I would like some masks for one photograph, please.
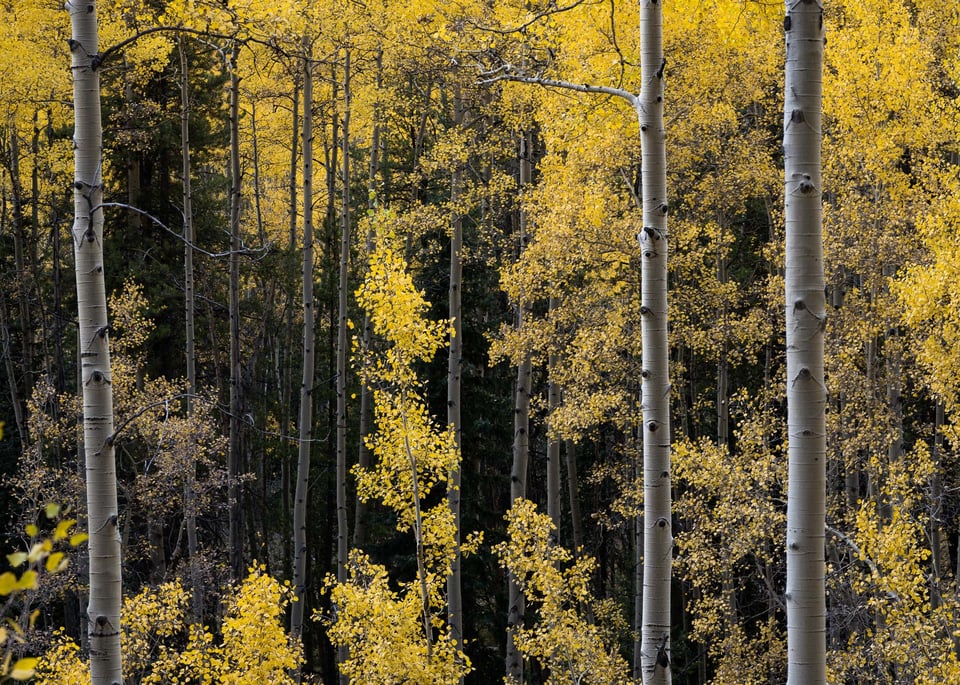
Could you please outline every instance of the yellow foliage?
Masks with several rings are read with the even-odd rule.
[[[547,684],[578,683],[598,685],[627,685],[632,682],[627,663],[618,653],[619,639],[626,630],[626,624],[618,607],[614,603],[596,600],[589,589],[590,578],[595,566],[594,558],[582,555],[574,559],[572,553],[553,541],[556,531],[549,517],[536,511],[536,505],[529,500],[517,499],[505,517],[508,523],[507,540],[494,548],[502,566],[515,577],[528,604],[537,607],[537,619],[531,626],[518,629],[515,636],[517,648],[524,657],[538,660],[551,673]],[[585,619],[583,609],[590,606],[597,618],[593,623]]]
[[[330,597],[337,610],[336,618],[328,627],[328,635],[334,644],[350,646],[350,655],[342,667],[353,683],[375,683],[384,685],[454,683],[471,670],[469,659],[453,645],[447,629],[439,626],[440,636],[428,642],[423,633],[421,597],[416,583],[403,584],[399,592],[392,589],[386,569],[374,563],[362,552],[353,551],[348,570],[348,582],[341,584],[330,583]]]
[[[189,595],[178,581],[166,583],[155,590],[148,589],[124,601],[122,633],[125,677],[144,684],[179,683],[202,683],[206,685],[260,685],[264,683],[293,684],[289,674],[301,661],[300,646],[289,641],[282,623],[283,613],[292,596],[290,588],[267,575],[262,566],[254,565],[242,583],[230,596],[219,643],[208,628],[185,622]],[[37,668],[37,685],[89,685],[89,671],[81,659],[78,646],[60,632],[55,634],[53,645],[40,659]]]
[[[374,240],[365,279],[356,296],[367,313],[375,335],[382,341],[379,349],[363,350],[362,378],[372,388],[377,430],[366,439],[376,458],[373,469],[354,468],[358,496],[365,500],[377,498],[397,513],[397,530],[414,532],[418,572],[417,580],[402,584],[399,592],[391,588],[386,570],[357,550],[351,555],[348,579],[343,583],[327,581],[336,616],[329,623],[328,635],[334,644],[349,647],[349,658],[341,667],[355,683],[454,683],[471,670],[470,662],[452,640],[442,614],[445,584],[456,552],[456,523],[445,499],[428,508],[423,500],[438,487],[450,488],[450,475],[459,464],[460,453],[451,428],[439,429],[427,410],[415,364],[429,361],[444,343],[450,330],[449,322],[427,320],[428,305],[414,284],[403,255],[403,237],[395,231],[402,224],[386,212],[372,217]],[[479,545],[479,536],[472,536],[460,550],[467,552]]]

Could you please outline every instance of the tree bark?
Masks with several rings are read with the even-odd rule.
[[[558,544],[561,527],[561,487],[560,464],[560,441],[557,436],[548,434],[547,439],[547,512],[555,528]],[[561,395],[559,386],[554,377],[554,371],[556,363],[556,355],[551,353],[548,358],[548,412],[551,417],[559,409]],[[552,294],[549,298],[548,308],[552,311],[557,306]]]
[[[297,208],[298,184],[298,141],[301,134],[299,114],[300,86],[298,81],[295,77],[292,98],[291,152],[289,171],[289,227],[288,248],[292,259],[297,243],[298,212]],[[291,361],[293,357],[289,344],[293,337],[293,311],[294,297],[292,291],[288,291],[283,335],[288,346],[282,369],[283,379],[281,393],[281,404],[284,414],[282,425],[285,432],[290,424],[294,378],[294,371]],[[288,454],[284,451],[281,458],[281,510],[285,527],[292,518],[290,477],[291,463]],[[284,560],[285,577],[293,577],[292,561],[293,557],[292,536],[283,534]]]
[[[66,7],[71,16],[72,30],[71,42],[75,124],[74,145],[75,151],[74,196],[75,218],[72,230],[76,270],[83,405],[83,440],[86,463],[89,569],[88,631],[92,685],[110,685],[122,682],[120,632],[121,588],[121,558],[114,449],[113,407],[107,312],[103,262],[103,238],[102,131],[100,102],[98,28],[96,4],[68,0]]]
[[[306,585],[307,530],[306,524],[313,422],[313,398],[315,357],[313,271],[314,273],[312,191],[313,166],[313,65],[311,44],[305,37],[303,65],[302,161],[303,169],[303,257],[302,280],[303,314],[303,358],[300,397],[298,465],[294,501],[294,586],[295,600],[291,606],[291,636],[298,639],[302,633]]]
[[[9,156],[9,167],[11,182],[12,217],[15,271],[15,288],[18,312],[18,326],[20,330],[22,367],[22,397],[30,397],[34,384],[34,359],[36,355],[34,339],[34,327],[30,297],[31,285],[27,270],[27,234],[25,225],[23,188],[21,183],[19,134],[15,121],[10,121]],[[20,437],[25,440],[27,436],[24,434]]]
[[[377,193],[380,168],[381,122],[381,112],[379,104],[375,104],[373,112],[373,128],[371,138],[371,148],[368,166],[368,198],[367,203],[369,211],[374,211],[378,205]],[[361,383],[360,393],[358,466],[364,470],[370,467],[370,451],[367,446],[365,439],[369,431],[372,415],[372,393],[366,383]],[[363,547],[366,538],[367,503],[357,496],[356,501],[354,531],[354,547]],[[372,326],[369,315],[365,310],[362,327],[362,342],[361,349],[370,349]],[[377,90],[383,89],[383,55],[382,50],[377,53],[376,62],[377,74],[376,78]],[[373,242],[372,227],[366,235],[366,253],[371,253]]]
[[[195,239],[192,217],[192,179],[189,128],[190,103],[187,56],[180,38],[178,43],[181,71],[180,93],[181,97],[181,137],[184,263],[185,327],[185,358],[187,391],[186,406],[187,418],[192,419],[195,414],[196,373],[195,334],[195,309],[193,247]],[[194,444],[188,447],[190,451],[190,460],[184,476],[184,513],[190,569],[193,619],[202,624],[204,591],[197,557],[198,547],[196,520],[196,498]]]
[[[453,214],[451,225],[449,275],[448,316],[451,322],[448,352],[447,391],[447,424],[453,429],[458,455],[462,449],[461,378],[463,350],[462,299],[462,272],[463,218],[459,205],[462,193],[464,160],[458,160],[451,177],[451,202]],[[461,583],[461,500],[462,460],[458,460],[456,467],[450,475],[450,486],[447,493],[448,505],[454,517],[454,554],[447,583],[447,614],[452,640],[457,649],[463,650],[463,607]],[[454,97],[454,127],[463,127],[465,115],[463,101],[458,87]]]
[[[237,74],[237,46],[229,57],[230,93],[230,245],[229,270],[230,370],[229,399],[230,412],[227,468],[228,474],[228,533],[230,568],[233,579],[240,580],[243,572],[240,467],[242,457],[240,428],[241,416],[241,385],[242,381],[240,355],[239,296],[239,252],[241,248],[240,231],[241,181],[239,141],[239,78]]]
[[[786,60],[784,130],[786,261],[786,318],[788,433],[787,575],[786,584],[788,663],[788,685],[818,685],[826,683],[824,553],[825,531],[825,415],[826,391],[823,365],[823,334],[826,322],[822,245],[820,136],[821,128],[821,79],[823,50],[822,7],[820,0],[786,1]]]
[[[671,520],[670,407],[669,355],[667,333],[667,221],[665,133],[663,120],[664,68],[661,5],[655,0],[644,0],[641,4],[641,91],[637,104],[641,135],[643,227],[640,236],[642,261],[641,328],[643,355],[642,385],[644,499],[643,528],[643,613],[641,633],[643,682],[647,685],[671,683],[670,652],[670,592],[673,541]]]
[[[515,419],[510,501],[512,505],[517,499],[526,497],[526,484],[529,455],[529,413],[532,369],[531,358],[527,354],[518,366],[515,396]],[[508,592],[507,642],[505,662],[507,681],[511,683],[521,683],[523,678],[523,661],[514,641],[514,635],[517,628],[523,626],[525,610],[524,597],[515,578],[510,574]],[[531,182],[532,168],[531,159],[532,133],[524,132],[521,139],[519,183],[521,190]],[[526,216],[522,208],[519,214],[519,252],[521,255],[527,243]],[[517,304],[517,328],[523,327],[526,303],[522,298]]]

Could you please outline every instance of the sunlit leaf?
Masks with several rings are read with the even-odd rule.
[[[39,659],[30,657],[18,660],[13,666],[9,676],[13,679],[20,681],[27,680],[33,677],[38,660]]]
[[[27,553],[23,552],[16,552],[7,555],[7,559],[11,566],[15,568],[21,565],[26,561],[28,557]]]
[[[76,519],[64,519],[58,523],[53,534],[53,540],[58,541],[67,537],[69,529],[76,523]]]

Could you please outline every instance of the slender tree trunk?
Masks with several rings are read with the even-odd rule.
[[[561,526],[561,487],[560,464],[560,441],[557,436],[548,434],[547,439],[547,512],[555,527],[558,538]],[[556,355],[551,353],[548,358],[548,410],[551,417],[560,408],[560,388],[554,377],[554,371],[556,363]],[[555,299],[551,294],[547,307],[552,311],[556,305]]]
[[[102,140],[99,76],[97,11],[95,5],[68,0],[66,7],[71,16],[72,28],[71,52],[76,126],[74,137],[75,156],[74,193],[75,220],[72,232],[76,269],[83,404],[83,428],[86,463],[89,569],[88,631],[92,685],[110,685],[122,682],[120,634],[121,586],[121,557],[114,448],[113,406],[106,297],[103,271]]]
[[[950,559],[942,518],[944,508],[943,504],[942,461],[944,442],[943,428],[945,417],[945,407],[942,400],[937,400],[935,410],[934,439],[931,457],[934,465],[934,471],[930,478],[930,509],[928,525],[928,537],[931,549],[930,598],[932,608],[937,610],[942,604],[942,578],[950,576],[951,570],[943,561]],[[960,644],[960,636],[954,638],[955,646]]]
[[[718,315],[721,337],[717,373],[717,444],[722,448],[730,448],[729,421],[729,386],[728,331],[728,303],[724,296]],[[719,283],[725,286],[728,280],[727,269],[727,259],[723,242],[723,225],[721,221],[721,238],[717,256],[717,274]]]
[[[306,589],[307,529],[307,512],[311,449],[313,433],[313,401],[315,350],[314,324],[315,320],[313,281],[314,272],[312,191],[313,169],[313,74],[312,45],[304,37],[302,142],[303,186],[303,264],[302,273],[303,305],[303,358],[300,397],[298,466],[294,502],[294,591],[296,600],[291,607],[291,636],[298,639],[302,633]]]
[[[350,229],[350,164],[349,135],[351,91],[350,52],[348,47],[344,57],[344,110],[342,120],[342,191],[338,289],[338,320],[336,385],[337,403],[337,510],[338,535],[337,550],[338,568],[337,572],[338,582],[345,583],[348,548],[347,487],[347,459],[346,454],[347,432],[347,363],[348,347],[347,334],[349,275]]]
[[[9,121],[10,133],[8,153],[11,182],[12,220],[14,249],[16,301],[19,313],[18,322],[20,328],[23,388],[23,395],[28,397],[32,391],[35,380],[33,371],[35,354],[33,313],[30,301],[30,292],[32,288],[27,270],[27,233],[25,223],[23,189],[20,177],[20,156],[19,135],[15,122]]]
[[[820,0],[786,1],[786,64],[784,130],[786,257],[786,323],[789,459],[787,521],[787,569],[786,590],[789,685],[818,685],[826,683],[824,554],[825,498],[825,414],[826,392],[823,365],[823,334],[826,321],[822,248],[820,136],[821,125],[821,81],[823,46],[822,7]]]
[[[181,142],[182,164],[185,316],[185,353],[187,392],[186,409],[188,418],[193,419],[195,412],[195,402],[193,395],[196,391],[194,288],[193,244],[195,240],[192,216],[192,179],[189,130],[190,103],[187,56],[181,38],[178,43],[181,71]],[[196,512],[195,459],[193,451],[196,447],[192,444],[187,448],[191,451],[190,460],[184,476],[184,513],[188,552],[190,560],[190,573],[192,597],[193,620],[203,623],[203,588],[197,556],[198,548]]]
[[[463,348],[462,301],[462,272],[463,218],[459,204],[462,200],[463,170],[464,160],[459,160],[453,171],[451,181],[451,204],[453,208],[450,249],[448,308],[448,316],[451,322],[448,352],[447,391],[447,425],[453,428],[458,454],[462,448],[461,383]],[[450,486],[447,493],[448,504],[454,518],[454,554],[447,583],[448,622],[451,632],[451,638],[458,649],[463,649],[463,607],[461,583],[461,499],[462,461],[458,461],[450,477]],[[454,127],[463,127],[465,115],[463,102],[458,86],[454,98]]]
[[[633,522],[634,552],[633,625],[637,627],[642,626],[643,614],[643,568],[644,534],[643,520],[642,516],[635,516]],[[643,644],[640,630],[634,630],[633,646],[632,675],[637,684],[642,682],[643,657],[642,652]],[[633,459],[633,474],[634,482],[639,484],[642,480],[642,463],[640,458],[639,449],[635,449]],[[636,431],[634,437],[635,447],[639,447],[637,437]]]
[[[240,426],[241,418],[241,386],[242,380],[240,355],[239,292],[239,252],[241,248],[240,231],[241,183],[239,140],[239,77],[237,73],[237,47],[235,47],[229,62],[230,86],[230,234],[229,279],[230,361],[229,403],[230,407],[228,459],[228,530],[230,566],[232,577],[237,581],[243,573],[240,467],[242,458]]]
[[[291,152],[289,174],[289,250],[291,257],[296,251],[298,218],[297,203],[297,189],[298,141],[301,134],[298,110],[300,92],[298,83],[295,78],[292,102]],[[287,352],[284,356],[283,367],[283,381],[281,393],[281,404],[284,414],[283,429],[285,433],[290,423],[294,375],[292,360],[293,355],[288,346],[293,337],[293,296],[292,292],[287,296],[286,316],[284,324],[284,339],[287,343]],[[290,475],[291,466],[288,454],[284,451],[281,458],[281,505],[284,527],[291,521],[291,498]],[[293,577],[292,561],[293,557],[292,536],[283,534],[285,577]]]
[[[556,534],[558,538],[561,524],[561,497],[560,457],[561,447],[560,440],[552,436],[548,436],[547,449],[547,508],[548,514],[556,529]],[[548,381],[548,403],[553,411],[559,404],[559,392],[555,381]],[[555,364],[555,356],[551,355],[547,365],[551,367]]]
[[[584,543],[584,535],[581,510],[579,498],[579,482],[576,452],[576,444],[571,440],[565,440],[565,460],[567,475],[570,510],[572,526],[574,555],[580,557]]]
[[[643,615],[641,632],[643,681],[645,685],[670,683],[670,591],[673,541],[671,520],[670,407],[669,355],[667,335],[667,218],[665,133],[663,119],[664,71],[661,5],[655,0],[642,0],[641,5],[641,62],[642,88],[637,104],[641,135],[643,228],[640,234],[642,260],[641,327],[643,354],[642,387],[644,494]]]
[[[379,104],[375,104],[373,112],[373,129],[371,137],[371,149],[368,167],[368,210],[372,212],[378,205],[378,179],[380,168],[381,124],[381,112]],[[360,400],[358,466],[365,471],[370,465],[370,453],[365,440],[369,431],[372,415],[372,394],[366,383],[361,383]],[[367,503],[357,496],[356,502],[354,529],[354,547],[363,547],[366,538]],[[372,327],[368,312],[364,311],[362,330],[362,349],[369,349],[372,335]],[[377,80],[377,92],[381,91],[383,85],[382,50],[376,56]],[[371,228],[366,237],[366,251],[368,255],[372,250],[373,236]]]
[[[350,188],[350,155],[351,73],[351,53],[349,47],[344,50],[344,81],[341,149],[342,163],[342,190],[338,293],[338,320],[336,385],[337,403],[337,543],[337,580],[342,584],[347,582],[348,542],[349,538],[347,507],[347,365],[348,348],[347,331],[348,308],[351,201]],[[338,649],[338,661],[342,664],[349,656],[349,651],[344,645]],[[341,670],[341,683],[347,685],[348,680]]]
[[[529,455],[529,413],[532,367],[528,354],[518,366],[515,400],[515,419],[510,501],[511,505],[518,499],[526,497],[526,484]],[[510,574],[508,592],[507,642],[505,662],[507,681],[511,683],[521,683],[523,678],[523,661],[514,641],[515,631],[524,624],[525,602],[516,579]],[[521,189],[529,185],[531,178],[532,133],[524,132],[521,139],[519,184]],[[526,214],[521,210],[519,215],[520,255],[525,248],[527,239]],[[517,303],[517,328],[523,327],[526,303],[521,296],[521,301]]]
[[[0,291],[0,335],[2,335],[3,353],[4,366],[8,377],[11,403],[21,445],[24,446],[28,444],[27,426],[25,420],[25,414],[18,386],[18,378],[12,354],[12,344],[11,327],[7,311],[7,301],[5,292]]]

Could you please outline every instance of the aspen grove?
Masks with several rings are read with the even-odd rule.
[[[353,0],[9,1],[0,66],[0,383],[0,513],[4,535],[0,679],[59,685],[231,683],[599,685],[960,684],[960,3],[937,0]]]

